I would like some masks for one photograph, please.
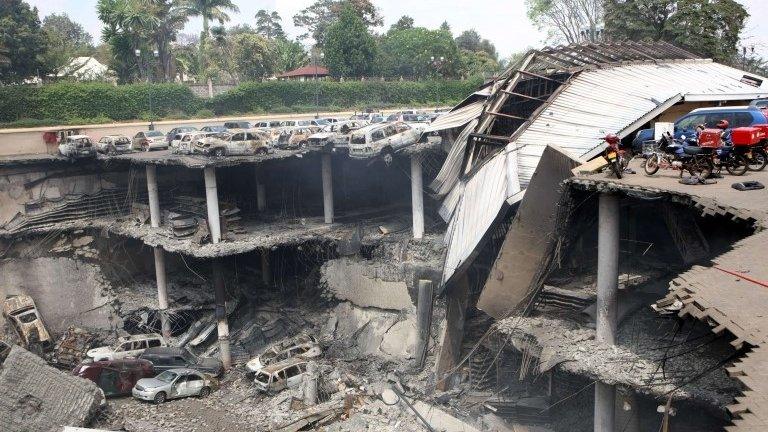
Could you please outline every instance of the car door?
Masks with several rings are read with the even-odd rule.
[[[140,146],[141,141],[143,137],[143,132],[139,132],[133,137],[132,142],[132,147],[134,147],[135,148]]]
[[[290,367],[285,370],[287,380],[286,385],[290,388],[294,388],[302,384],[303,378],[303,372],[301,368],[302,364],[298,364]]]
[[[187,386],[188,375],[179,375],[171,386],[170,395],[168,396],[175,398],[188,396],[188,384]]]
[[[121,359],[126,357],[129,356],[131,351],[133,347],[133,342],[129,341],[121,344],[115,351],[113,355],[114,360],[115,359]]]
[[[273,377],[273,382],[271,386],[272,390],[277,392],[281,391],[287,387],[286,371],[281,369],[276,375],[276,377]]]
[[[187,378],[187,396],[195,396],[199,394],[205,383],[203,377],[196,374],[190,374]]]
[[[244,141],[245,135],[243,132],[239,132],[232,135],[228,143],[227,148],[228,153],[238,155],[244,154]]]

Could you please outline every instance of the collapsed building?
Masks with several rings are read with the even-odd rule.
[[[765,269],[759,264],[768,207],[765,191],[736,192],[726,180],[692,188],[669,176],[630,175],[620,180],[598,173],[581,173],[579,167],[603,151],[601,138],[612,131],[628,142],[636,130],[701,107],[742,103],[768,96],[766,79],[704,59],[666,43],[581,44],[535,50],[431,124],[426,132],[441,135],[443,144],[428,140],[398,151],[390,164],[380,159],[354,160],[328,150],[279,151],[270,155],[216,158],[159,153],[134,153],[75,162],[45,155],[17,156],[0,161],[0,266],[3,294],[32,296],[50,331],[59,337],[74,326],[107,343],[124,334],[157,332],[202,355],[219,357],[230,372],[211,407],[178,401],[166,417],[160,409],[119,406],[95,424],[140,431],[183,427],[183,417],[206,414],[209,428],[309,429],[460,430],[650,430],[762,430],[761,323]],[[293,394],[267,398],[256,395],[238,369],[270,343],[309,331],[324,347],[324,398],[316,407],[304,407]],[[765,183],[763,172],[748,175]]]

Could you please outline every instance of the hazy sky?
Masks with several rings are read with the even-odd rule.
[[[406,14],[414,18],[416,25],[435,29],[444,21],[449,22],[455,36],[471,27],[495,44],[501,56],[505,57],[530,47],[544,45],[546,36],[527,19],[523,0],[420,0],[409,2],[399,0],[374,0],[385,20],[383,27],[375,30],[382,33],[401,16]],[[276,10],[283,19],[283,27],[290,36],[297,36],[302,31],[293,26],[292,16],[302,9],[313,3],[313,0],[233,0],[240,7],[240,13],[232,15],[230,25],[240,23],[254,24],[254,15],[258,9]],[[41,18],[48,14],[65,12],[74,20],[79,22],[98,40],[102,26],[96,15],[96,0],[25,0],[39,9]],[[755,46],[756,50],[768,58],[768,0],[737,0],[745,6],[751,15],[744,33],[745,43]],[[201,30],[201,18],[192,18],[186,27],[184,32],[195,33]]]

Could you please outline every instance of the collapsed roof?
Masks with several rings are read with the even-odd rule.
[[[453,276],[467,267],[492,226],[508,205],[513,205],[521,200],[546,146],[552,144],[563,149],[574,157],[586,160],[600,153],[603,136],[613,131],[623,138],[679,102],[705,102],[754,99],[768,97],[768,79],[702,58],[665,42],[649,43],[624,42],[564,46],[530,51],[525,57],[502,74],[491,84],[489,97],[482,104],[482,110],[463,109],[467,113],[480,111],[475,118],[464,118],[464,127],[449,152],[445,163],[430,188],[444,200],[439,214],[449,223],[446,239],[448,249],[442,283],[448,285]]]

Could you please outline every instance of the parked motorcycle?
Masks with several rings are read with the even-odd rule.
[[[688,145],[687,138],[683,135],[679,140],[675,140],[671,134],[667,132],[658,141],[655,149],[647,155],[647,158],[643,167],[646,174],[650,176],[655,174],[660,168],[667,169],[679,169],[681,178],[685,171],[689,172],[691,176],[697,176],[701,178],[706,178],[710,175],[714,168],[710,151],[694,145]]]
[[[629,162],[628,156],[625,150],[621,149],[621,139],[615,134],[610,133],[603,138],[608,146],[603,153],[603,157],[608,161],[611,171],[615,174],[618,179],[622,178],[623,173]]]
[[[734,151],[740,154],[747,162],[749,170],[756,171],[762,171],[768,164],[768,153],[766,153],[766,140],[768,137],[768,125],[757,125],[750,127],[732,128],[728,141],[734,146]]]
[[[731,175],[738,176],[744,175],[748,171],[749,167],[748,161],[745,157],[743,152],[733,150],[737,147],[730,142],[730,135],[727,130],[728,128],[728,122],[724,120],[718,123],[718,129],[705,129],[699,135],[698,140],[698,144],[700,148],[711,153],[713,166],[719,174],[724,167]]]

